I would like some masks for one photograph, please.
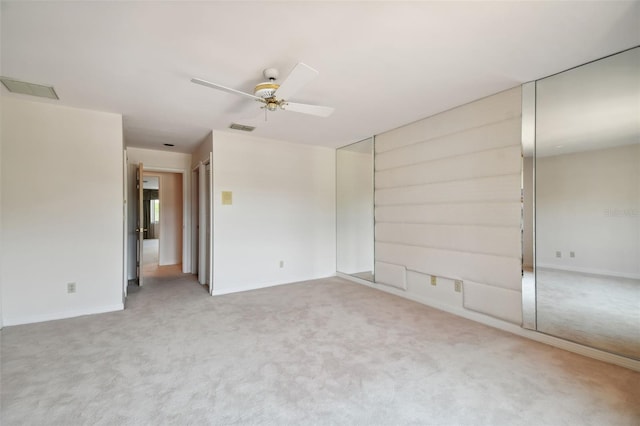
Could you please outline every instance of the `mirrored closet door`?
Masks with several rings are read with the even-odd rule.
[[[336,149],[336,185],[337,271],[346,274],[369,281],[374,282],[374,149],[373,137]]]
[[[524,326],[544,333],[634,359],[640,359],[640,48],[635,48],[537,81],[523,88],[523,300]]]

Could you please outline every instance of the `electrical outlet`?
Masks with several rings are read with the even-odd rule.
[[[556,251],[556,258],[561,258],[562,256],[561,251]]]
[[[462,281],[460,280],[455,280],[454,282],[454,286],[455,292],[462,292]]]
[[[71,294],[72,293],[76,293],[76,283],[74,282],[69,282],[71,283],[67,283],[67,293]]]
[[[279,263],[279,267],[282,268],[284,267],[284,262],[282,259]]]
[[[570,253],[570,257],[573,258],[575,258],[575,252],[571,251]]]
[[[437,284],[437,280],[436,276],[433,276],[432,274],[431,279],[431,284],[432,286],[436,286]]]

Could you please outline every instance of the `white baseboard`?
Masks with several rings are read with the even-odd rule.
[[[570,272],[584,273],[586,274],[606,276],[621,278],[634,279],[640,279],[640,274],[612,271],[600,269],[592,268],[577,267],[564,265],[559,265],[547,263],[538,263],[537,265],[539,268],[552,269]]]
[[[35,323],[56,320],[65,319],[88,315],[119,311],[124,310],[124,306],[123,302],[118,304],[103,306],[87,309],[83,309],[45,314],[20,317],[9,317],[3,319],[3,326],[10,326]]]
[[[374,288],[378,288],[373,282],[365,280],[361,278],[353,276],[339,272],[337,272],[336,275],[337,277],[342,278],[358,283],[373,287]]]
[[[279,282],[256,284],[247,285],[234,288],[220,290],[216,290],[215,283],[212,296],[219,296],[255,290],[283,285],[286,285],[305,281],[309,281],[319,279],[330,278],[336,275],[331,275],[329,276],[324,276],[311,278],[307,278],[297,279],[293,281]]]
[[[579,344],[532,330],[528,330],[514,324],[492,317],[460,308],[436,302],[399,290],[385,286],[377,285],[374,283],[344,274],[338,273],[337,276],[366,286],[415,301],[434,308],[443,311],[529,339],[581,355],[616,365],[640,372],[640,361],[631,359],[604,351]]]

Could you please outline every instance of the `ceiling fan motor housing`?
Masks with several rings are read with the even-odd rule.
[[[279,88],[279,85],[273,82],[264,82],[257,85],[254,90],[254,95],[260,97],[264,99],[273,98],[277,89]]]

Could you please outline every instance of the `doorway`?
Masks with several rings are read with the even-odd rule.
[[[143,211],[144,233],[143,267],[142,272],[144,276],[164,276],[168,274],[174,275],[182,273],[183,213],[183,177],[181,173],[163,172],[144,170],[143,175]]]

